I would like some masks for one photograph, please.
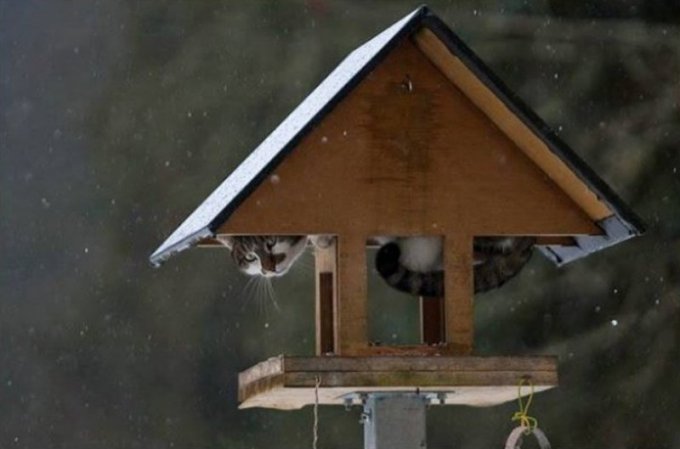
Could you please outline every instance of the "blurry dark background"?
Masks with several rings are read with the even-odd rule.
[[[0,0],[0,227],[3,242],[0,275],[0,448],[295,448],[311,446],[311,411],[236,410],[236,373],[277,353],[310,354],[313,348],[311,256],[287,277],[274,282],[279,311],[268,298],[244,291],[246,279],[237,273],[224,250],[190,250],[156,270],[146,261],[149,254],[348,52],[418,6],[410,1],[77,1]],[[536,396],[532,410],[556,447],[615,448],[680,448],[680,172],[678,104],[680,97],[680,5],[672,0],[431,1],[429,5],[649,223],[649,234],[557,270],[540,256],[502,291],[477,297],[477,345],[479,354],[560,354],[561,388]],[[434,407],[429,412],[429,443],[431,448],[499,448],[513,425],[509,419],[515,403],[492,408]],[[322,406],[320,447],[362,447],[358,412]],[[375,332],[399,338],[409,320],[382,320]]]

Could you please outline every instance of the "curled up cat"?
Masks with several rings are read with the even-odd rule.
[[[444,282],[442,244],[442,237],[381,237],[374,240],[380,244],[375,261],[376,270],[389,285],[398,290],[418,296],[431,297],[439,297],[444,295]],[[229,249],[233,259],[241,271],[251,276],[269,277],[278,277],[288,272],[305,250],[309,242],[318,247],[328,247],[334,237],[328,236],[281,235],[267,236],[225,236],[221,235],[216,238]],[[535,239],[530,237],[477,237],[474,241],[474,287],[475,293],[487,291],[499,287],[519,273],[531,256]]]

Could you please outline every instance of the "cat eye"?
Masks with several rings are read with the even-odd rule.
[[[249,254],[243,257],[245,261],[250,263],[254,262],[257,258],[254,254]]]

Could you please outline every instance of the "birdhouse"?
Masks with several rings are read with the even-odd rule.
[[[334,235],[334,244],[316,250],[316,356],[300,358],[281,356],[261,363],[240,374],[239,392],[243,407],[297,408],[313,402],[315,383],[320,403],[338,404],[366,391],[414,391],[443,393],[445,403],[488,405],[514,399],[518,378],[531,378],[537,392],[557,385],[557,363],[555,357],[474,357],[473,332],[473,239],[488,236],[532,236],[539,252],[559,266],[643,233],[641,221],[584,162],[496,77],[486,65],[433,12],[422,6],[352,52],[241,164],[150,257],[155,265],[192,246],[213,246],[218,235]],[[422,346],[372,346],[368,339],[366,246],[377,236],[437,236],[443,239],[444,294],[440,300],[421,300]]]

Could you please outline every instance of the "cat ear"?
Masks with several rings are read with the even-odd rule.
[[[230,236],[217,234],[216,236],[215,234],[215,239],[221,243],[231,251],[233,248],[233,238]]]

